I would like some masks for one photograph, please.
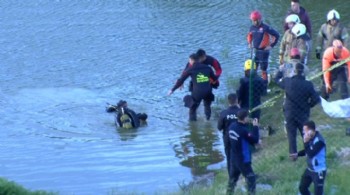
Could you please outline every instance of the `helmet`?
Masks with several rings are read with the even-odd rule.
[[[287,16],[285,20],[286,23],[294,22],[295,23],[300,23],[300,19],[299,16],[295,14],[290,14],[292,15]]]
[[[329,21],[333,19],[339,20],[340,19],[340,15],[337,11],[333,9],[334,10],[329,11],[327,15],[327,21]]]
[[[262,18],[262,16],[260,12],[256,10],[252,12],[251,11],[250,18],[250,19],[256,21],[257,20],[261,20]]]
[[[298,56],[299,55],[300,57],[300,53],[298,48],[292,48],[290,52],[290,56],[293,57],[294,56]]]
[[[293,34],[297,37],[298,37],[305,34],[306,32],[306,28],[304,24],[298,23],[296,25],[295,24],[291,30]]]
[[[252,66],[253,61],[250,59],[249,59],[245,61],[244,68],[245,72],[247,70],[250,70]],[[256,69],[256,64],[254,61],[254,69]]]

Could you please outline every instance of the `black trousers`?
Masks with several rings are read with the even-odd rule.
[[[339,85],[340,89],[341,98],[344,99],[348,98],[349,96],[347,84],[347,81],[346,70],[344,66],[341,66],[336,68],[331,71],[331,86],[333,86],[334,81],[337,81]],[[321,95],[324,99],[328,100],[329,99],[329,95],[326,91],[326,89],[324,79],[322,74],[322,81]]]
[[[312,182],[314,185],[314,195],[323,195],[324,183],[326,175],[326,171],[323,171],[319,173],[311,171],[308,169],[307,168],[301,178],[301,180],[299,186],[299,190],[302,195],[309,195],[311,194],[309,190],[308,189]]]
[[[285,115],[287,134],[289,146],[289,152],[290,154],[294,154],[297,153],[297,131],[299,130],[301,137],[303,137],[303,124],[309,119],[307,118],[301,118],[295,117],[291,114],[287,114],[289,115]]]
[[[196,121],[197,119],[197,109],[199,106],[202,100],[203,100],[204,104],[204,110],[206,117],[207,120],[209,120],[211,116],[211,104],[214,99],[214,96],[212,92],[211,92],[208,94],[203,98],[197,97],[192,94],[193,102],[189,110],[189,120],[192,121]]]
[[[233,192],[240,175],[242,174],[245,178],[247,183],[247,190],[249,194],[253,194],[255,193],[256,183],[256,177],[251,165],[251,163],[245,163],[236,161],[238,160],[233,160],[232,163],[232,178],[230,178],[228,192],[228,194],[232,194]]]
[[[259,66],[262,71],[266,71],[268,67],[268,63],[269,55],[270,52],[267,50],[255,50],[255,57],[254,59],[257,65],[257,70]]]
[[[227,130],[224,130],[223,133],[223,137],[224,147],[226,158],[228,174],[230,179],[233,178],[232,173],[232,161],[230,153],[231,148],[230,145],[229,135]]]

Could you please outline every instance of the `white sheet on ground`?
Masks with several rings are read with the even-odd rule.
[[[328,115],[333,118],[350,118],[350,98],[339,100],[334,101],[330,102],[327,101],[321,97],[321,104],[325,113]]]

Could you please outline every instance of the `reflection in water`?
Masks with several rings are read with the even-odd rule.
[[[196,122],[191,122],[187,130],[189,134],[184,135],[180,139],[180,143],[173,146],[174,150],[176,154],[176,157],[180,158],[180,163],[182,166],[189,167],[193,176],[201,176],[210,172],[208,169],[208,166],[218,163],[224,160],[224,156],[218,148],[215,147],[219,145],[219,138],[214,129],[211,123],[198,121]]]
[[[126,129],[118,127],[116,128],[118,133],[120,137],[120,140],[123,141],[128,141],[132,140],[137,137],[137,128],[130,129]]]

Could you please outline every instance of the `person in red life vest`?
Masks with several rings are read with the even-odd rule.
[[[211,56],[206,54],[205,50],[201,49],[198,49],[196,53],[196,54],[199,58],[199,62],[203,64],[207,65],[213,68],[215,72],[215,75],[219,78],[222,72],[222,69],[220,64],[218,60],[215,58]],[[210,83],[211,83],[213,88],[217,89],[219,86],[220,85],[219,80],[214,81],[214,79],[210,78]],[[189,59],[189,61],[182,72],[183,75],[186,70],[187,69],[192,66]],[[193,84],[190,80],[189,91],[192,91]]]
[[[346,74],[345,63],[337,67],[330,71],[326,71],[327,69],[336,64],[350,57],[350,54],[348,49],[344,47],[341,41],[337,39],[336,38],[333,42],[333,46],[326,49],[323,55],[322,64],[322,70],[325,71],[323,75],[323,85],[321,91],[321,95],[324,99],[328,99],[329,98],[329,94],[332,92],[333,88],[333,82],[337,80],[338,80],[340,87],[340,91],[342,99],[345,99],[349,97],[347,85],[347,79],[349,83],[350,81],[350,61],[346,62],[348,69],[348,77]]]
[[[280,36],[278,32],[269,26],[263,23],[261,13],[258,11],[254,11],[249,15],[253,25],[250,28],[247,37],[248,44],[250,48],[254,48],[255,52],[255,57],[254,61],[256,62],[258,67],[260,66],[262,77],[265,80],[267,80],[267,76],[268,60],[270,52],[270,49],[274,47],[277,43],[279,39]]]

